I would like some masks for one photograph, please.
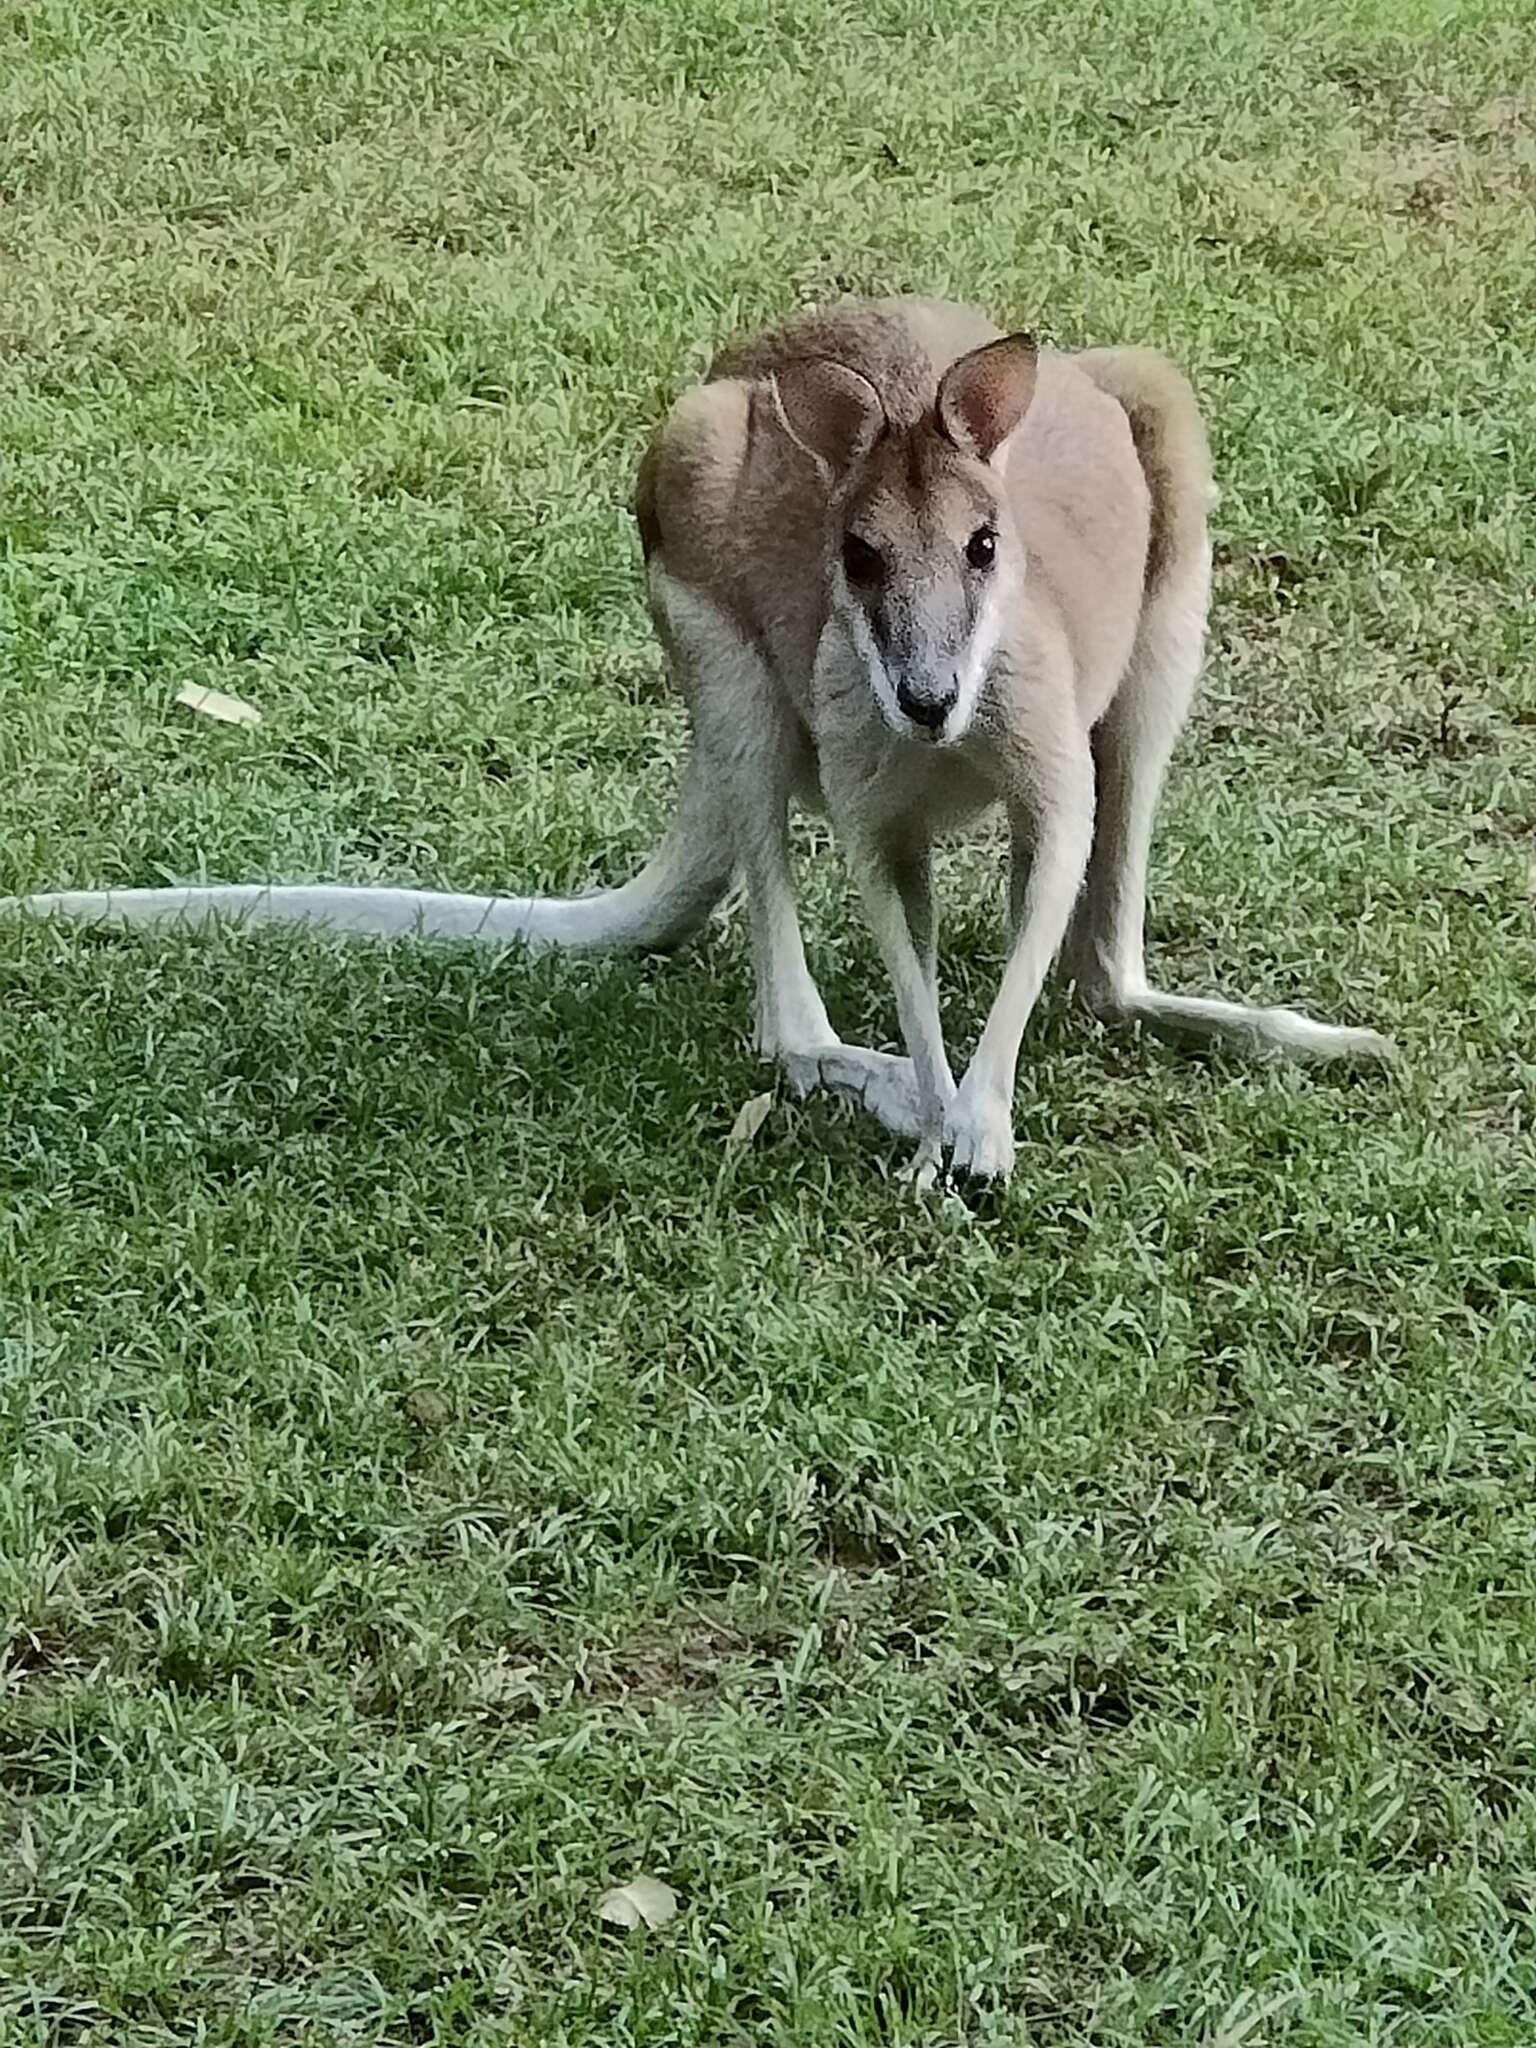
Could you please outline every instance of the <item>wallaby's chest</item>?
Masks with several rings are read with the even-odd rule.
[[[896,837],[921,845],[969,825],[997,799],[997,789],[962,751],[917,745],[880,734],[874,735],[870,755],[871,770],[861,792],[870,822],[890,828]],[[815,741],[802,727],[803,743],[797,757],[793,779],[796,800],[805,808],[821,815],[827,811]]]

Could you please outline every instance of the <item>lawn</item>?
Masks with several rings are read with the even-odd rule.
[[[818,294],[913,289],[972,297],[1057,343],[1156,342],[1188,366],[1210,413],[1222,486],[1212,659],[1164,811],[1152,881],[1154,970],[1172,987],[1293,1002],[1395,1034],[1403,1060],[1376,1077],[1191,1057],[1046,1009],[1026,1041],[1015,1184],[992,1215],[913,1201],[876,1126],[832,1105],[779,1103],[748,1150],[724,1142],[759,1076],[740,909],[674,960],[600,964],[242,934],[133,939],[6,925],[0,947],[0,2044],[605,2048],[1514,2048],[1536,2041],[1536,1059],[1536,522],[1536,19],[1528,0],[1121,0],[37,0],[0,9],[0,889],[262,875],[582,888],[629,871],[667,814],[682,727],[642,612],[627,490],[646,433],[721,334]],[[811,953],[844,1032],[889,1043],[892,1007],[834,854],[808,829],[803,876]],[[998,974],[1002,877],[987,837],[945,856],[949,1029],[967,1046]],[[606,1887],[641,1872],[676,1888],[674,1923],[623,1935],[596,1917]],[[175,708],[185,682],[237,692],[265,714],[244,731]]]

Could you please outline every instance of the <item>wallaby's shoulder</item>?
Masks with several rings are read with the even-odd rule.
[[[702,379],[683,389],[654,433],[638,470],[634,507],[645,557],[688,544],[678,516],[685,506],[689,533],[711,525],[726,532],[736,496],[748,475],[759,476],[765,460],[773,471],[784,451],[775,445],[780,437],[767,381],[796,363],[832,359],[860,372],[879,390],[888,407],[915,406],[931,398],[926,358],[899,303],[850,300],[798,311],[773,324],[729,340],[716,351]]]
[[[758,397],[748,380],[732,376],[697,383],[682,391],[652,436],[639,465],[634,496],[634,509],[645,558],[677,540],[668,530],[668,511],[687,503],[707,518],[711,512],[726,518],[752,442]]]
[[[792,363],[830,359],[867,374],[913,354],[916,346],[899,302],[849,299],[803,308],[761,328],[728,339],[714,354],[707,374],[709,378],[764,378]]]

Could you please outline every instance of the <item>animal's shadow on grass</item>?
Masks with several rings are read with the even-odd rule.
[[[288,1164],[294,1175],[409,1175],[419,1181],[492,1168],[503,1183],[568,1188],[584,1206],[680,1175],[714,1180],[733,1118],[746,1097],[775,1083],[751,1049],[752,990],[744,932],[727,925],[668,959],[600,960],[484,950],[454,943],[377,944],[238,930],[134,938],[30,932],[0,969],[0,1047],[12,1082],[14,1170],[30,1183],[40,1159],[57,1175],[144,1185],[179,1169],[219,1179]],[[1052,1141],[1150,1135],[1138,1103],[1156,1096],[1165,1119],[1190,1088],[1176,1073],[1243,1065],[1240,1055],[1177,1050],[1084,1020],[1055,988],[1028,1029],[1017,1102],[1022,1136],[1047,1125]],[[851,1041],[890,1048],[889,997],[873,951],[858,936],[812,947],[835,1022]],[[1002,956],[999,941],[962,925],[949,963],[947,1015],[958,1072],[984,1016]],[[872,1166],[907,1149],[862,1111],[819,1097],[797,1114],[800,1149]]]
[[[445,1152],[531,1161],[541,1146],[550,1156],[677,1157],[679,1146],[718,1146],[746,1090],[765,1085],[750,1050],[750,984],[732,946],[710,939],[681,959],[594,960],[532,956],[440,942],[381,944],[232,929],[194,934],[66,934],[38,926],[0,964],[0,1052],[10,1083],[15,1163],[47,1161],[53,1175],[94,1172],[114,1156],[150,1179],[174,1160],[229,1174],[271,1162],[276,1147],[375,1157],[392,1146],[401,1170]]]
[[[504,1144],[514,1127],[553,1146],[588,1152],[620,1140],[665,1148],[687,1137],[731,1073],[726,1122],[752,1072],[742,1019],[751,1015],[746,992],[724,963],[534,957],[514,952],[490,956],[459,945],[346,948],[346,963],[307,951],[299,1000],[268,1003],[257,989],[244,988],[223,1058],[225,1073],[282,1122],[302,1116],[311,1130],[409,1133],[423,1141]]]

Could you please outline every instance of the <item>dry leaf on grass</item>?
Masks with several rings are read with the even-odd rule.
[[[179,689],[175,700],[177,704],[224,723],[253,728],[262,722],[262,714],[255,706],[237,697],[209,688],[188,684]]]
[[[773,1107],[774,1097],[771,1091],[755,1096],[744,1103],[738,1112],[725,1142],[728,1153],[742,1150],[751,1144]]]
[[[670,1887],[657,1879],[641,1876],[605,1892],[597,1907],[599,1918],[610,1924],[627,1929],[643,1927],[654,1930],[664,1927],[676,1917],[678,1906],[677,1896]]]

